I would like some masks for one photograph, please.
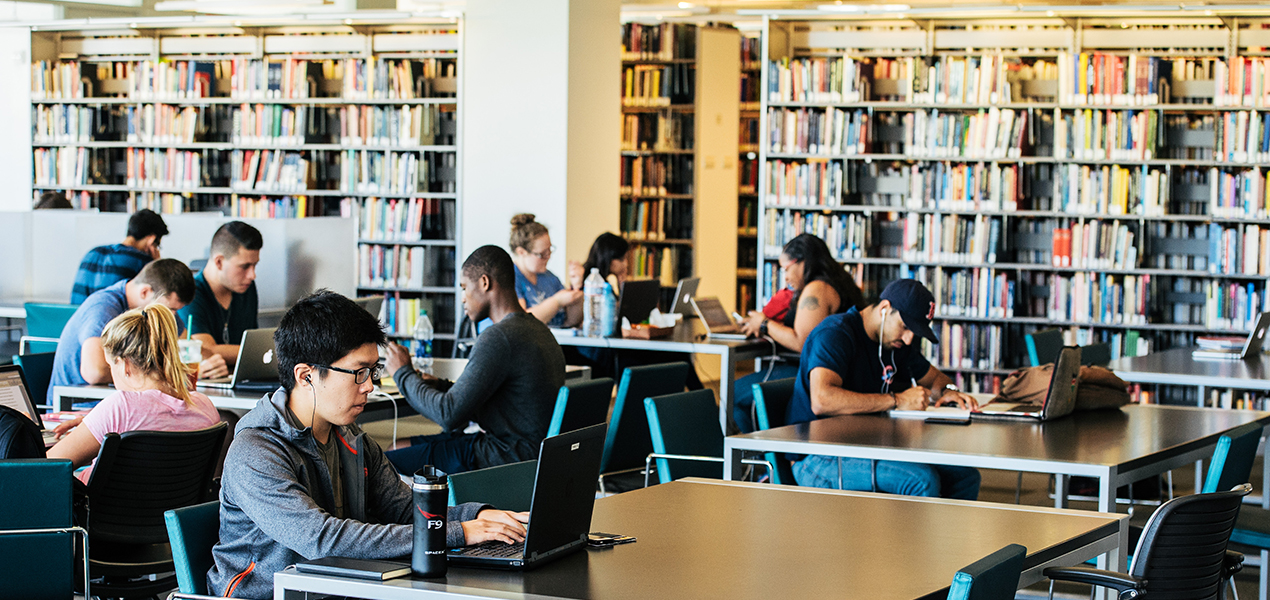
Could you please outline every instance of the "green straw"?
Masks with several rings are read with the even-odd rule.
[[[187,316],[187,335],[186,339],[189,340],[191,339],[192,327],[192,313]]]

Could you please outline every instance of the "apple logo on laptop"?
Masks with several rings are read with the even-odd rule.
[[[266,351],[262,358],[262,362],[265,364],[270,364],[272,360],[273,356],[273,350],[271,349]]]

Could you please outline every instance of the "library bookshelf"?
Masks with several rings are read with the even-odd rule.
[[[1192,344],[1198,335],[1243,335],[1267,306],[1270,274],[1270,131],[1269,20],[1231,16],[1122,17],[1110,14],[1096,18],[1024,17],[906,19],[870,17],[824,19],[774,13],[765,15],[759,151],[759,305],[783,284],[776,260],[783,242],[804,231],[821,235],[871,298],[895,277],[922,279],[937,297],[936,327],[943,344],[924,347],[933,364],[953,374],[963,389],[992,392],[1011,369],[1026,364],[1025,334],[1041,329],[1062,328],[1069,344],[1108,343],[1115,357]],[[1196,401],[1179,388],[1160,400]]]
[[[730,28],[700,26],[688,23],[624,23],[622,27],[622,126],[620,208],[621,233],[631,244],[631,276],[659,280],[663,287],[662,306],[667,307],[678,279],[698,275],[707,294],[719,296],[726,305],[733,305],[736,288],[736,237],[728,227],[721,227],[720,215],[736,214],[738,112],[739,32]]]
[[[759,35],[741,37],[741,46],[738,167],[738,198],[736,284],[737,311],[743,315],[755,309],[757,299],[756,289],[758,258],[758,162],[760,113],[760,91],[762,63],[760,59],[762,41]]]
[[[161,213],[213,212],[244,218],[348,217],[357,220],[357,293],[386,297],[380,317],[394,338],[408,338],[420,309],[428,309],[442,347],[456,336],[459,300],[455,269],[462,205],[460,184],[462,23],[455,17],[383,17],[369,13],[324,23],[313,19],[256,21],[209,19],[194,24],[167,19],[139,20],[110,27],[71,22],[33,27],[31,82],[33,193],[64,193],[76,208],[132,212],[146,207]]]

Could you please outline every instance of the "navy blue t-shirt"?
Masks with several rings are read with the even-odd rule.
[[[910,345],[897,350],[883,350],[879,361],[879,344],[869,338],[864,329],[859,310],[853,307],[848,312],[828,316],[811,332],[803,346],[794,394],[787,410],[787,422],[791,424],[809,422],[818,418],[811,409],[809,373],[816,368],[827,368],[837,373],[842,379],[844,388],[855,393],[884,393],[883,379],[884,367],[895,367],[890,386],[884,391],[898,393],[911,387],[912,380],[924,377],[930,369],[930,363],[922,356],[919,347]]]

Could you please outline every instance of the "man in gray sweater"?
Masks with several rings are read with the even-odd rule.
[[[422,415],[444,428],[444,434],[411,437],[411,446],[387,452],[388,459],[404,474],[429,464],[452,473],[535,459],[550,423],[555,399],[564,381],[565,358],[549,328],[522,308],[514,290],[514,266],[510,256],[500,247],[489,245],[476,249],[463,264],[460,278],[466,315],[475,323],[489,318],[495,323],[478,336],[468,363],[457,382],[452,383],[413,370],[407,351],[399,345],[389,345],[386,364],[404,398]],[[482,430],[468,435],[463,429],[474,420]]]
[[[354,423],[382,371],[377,351],[387,340],[376,319],[346,297],[322,290],[296,304],[283,318],[274,336],[281,388],[265,398],[239,422],[226,460],[222,479],[219,542],[213,549],[214,563],[206,576],[211,594],[237,598],[273,598],[273,574],[300,561],[330,556],[367,559],[387,559],[410,554],[413,542],[412,495],[375,442]],[[510,542],[523,540],[528,514],[499,511],[473,502],[448,509],[447,542],[452,547],[492,540]]]

